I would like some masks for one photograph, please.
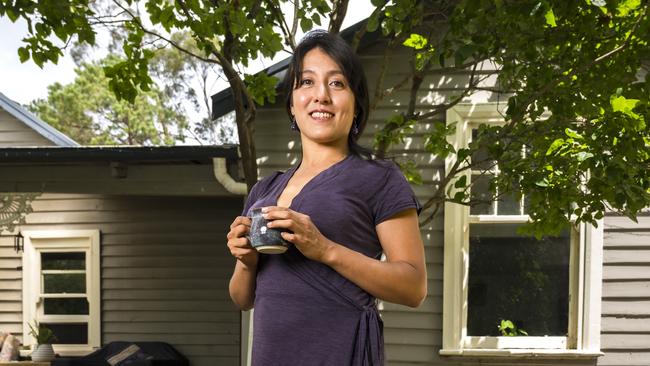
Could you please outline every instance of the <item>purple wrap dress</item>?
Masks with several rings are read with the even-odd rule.
[[[326,265],[306,258],[292,245],[283,255],[259,255],[254,306],[252,362],[253,366],[316,365],[384,365],[383,327],[374,297]],[[375,229],[376,225],[402,211],[414,208],[419,210],[420,206],[405,178],[394,163],[385,161],[368,161],[353,155],[348,156],[317,175],[295,196],[289,208],[308,215],[323,235],[335,242],[376,259],[381,257],[382,249]],[[283,173],[277,172],[259,181],[251,191],[244,209],[244,216],[253,208],[276,205],[278,198],[298,166]]]

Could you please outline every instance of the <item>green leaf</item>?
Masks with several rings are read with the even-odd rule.
[[[461,191],[454,193],[453,200],[456,202],[460,203],[464,201],[467,195],[462,191]]]
[[[12,23],[16,22],[16,21],[18,18],[18,14],[15,12],[10,8],[5,8],[6,12],[6,14]]]
[[[568,128],[565,128],[565,134],[570,137],[577,140],[581,140],[584,139],[582,135],[579,134],[575,131],[570,128],[566,127]]]
[[[456,51],[454,55],[455,61],[455,66],[457,67],[463,64],[468,58],[472,57],[473,54],[476,50],[476,46],[472,44],[466,44],[461,47],[457,50]]]
[[[367,31],[370,32],[374,32],[379,26],[379,18],[378,14],[374,14],[374,12],[368,19],[367,27]]]
[[[412,33],[403,43],[404,46],[413,48],[416,50],[420,50],[426,47],[428,43],[428,40],[424,37],[418,34]]]
[[[21,63],[25,63],[30,58],[30,54],[28,49],[24,47],[20,47],[18,50],[18,52],[19,58]]]
[[[556,20],[556,19],[553,11],[551,7],[545,14],[546,24],[550,26],[551,27],[557,27]]]
[[[618,4],[617,8],[618,16],[623,17],[628,16],[629,13],[638,8],[641,4],[641,0],[625,0]]]
[[[313,23],[311,19],[307,18],[302,18],[300,21],[300,25],[302,30],[305,32],[306,32],[312,29],[313,25]]]
[[[576,155],[577,160],[580,162],[582,162],[594,156],[594,154],[587,152],[582,151],[577,154]]]
[[[467,177],[466,175],[462,175],[459,179],[458,178],[454,184],[455,189],[456,188],[465,188],[467,184]]]
[[[631,117],[637,118],[640,116],[632,111],[632,109],[635,108],[640,101],[639,99],[628,99],[623,96],[613,97],[610,100],[611,105],[614,112],[620,112]]]
[[[547,150],[545,155],[548,156],[552,155],[554,152],[564,144],[564,139],[559,138],[555,140],[551,144]]]
[[[264,105],[265,101],[268,100],[274,104],[276,95],[275,90],[275,86],[279,80],[276,77],[270,76],[264,72],[261,72],[253,75],[245,75],[244,81],[251,96],[257,104]]]
[[[549,186],[548,181],[545,177],[544,179],[543,179],[539,181],[535,182],[535,185],[539,187],[547,187]]]

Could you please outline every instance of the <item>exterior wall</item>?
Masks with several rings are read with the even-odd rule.
[[[602,322],[601,348],[605,355],[599,359],[598,366],[608,365],[645,366],[650,365],[650,213],[644,213],[635,223],[624,217],[609,215],[605,216],[605,239],[604,244]]]
[[[0,147],[29,146],[51,146],[55,144],[46,139],[10,114],[0,108]]]
[[[128,197],[83,195],[45,194],[32,203],[34,212],[27,216],[27,224],[20,227],[24,230],[97,229],[101,231],[102,344],[119,340],[168,342],[189,358],[193,366],[238,365],[240,346],[240,313],[230,301],[227,286],[233,263],[225,245],[225,236],[232,218],[239,214],[242,206],[241,198]],[[22,263],[20,257],[13,252],[11,237],[0,237],[0,329],[22,334],[21,272],[14,269]]]

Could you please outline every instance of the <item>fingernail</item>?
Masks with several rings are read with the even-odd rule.
[[[268,210],[268,207],[263,207],[261,210],[263,213],[268,212],[269,208]]]
[[[269,217],[269,215],[267,214],[262,214],[262,216],[264,219],[268,219]]]

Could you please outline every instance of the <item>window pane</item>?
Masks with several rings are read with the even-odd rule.
[[[86,298],[44,298],[44,314],[49,315],[89,315],[89,306]]]
[[[471,198],[472,202],[478,200],[484,202],[479,204],[473,205],[470,208],[470,215],[490,215],[494,214],[494,203],[491,203],[492,195],[489,189],[489,180],[493,176],[489,175],[472,175]]]
[[[88,344],[88,327],[87,323],[39,323],[42,325],[51,329],[58,340],[54,344]]]
[[[498,202],[497,215],[521,215],[520,200],[517,200],[514,194],[505,194],[499,198]]]
[[[41,266],[43,270],[85,270],[85,252],[61,252],[59,253],[41,253]]]
[[[565,336],[568,330],[569,270],[570,237],[568,232],[560,237],[546,237],[539,240],[517,234],[516,229],[521,224],[471,224],[470,228],[468,310],[467,329],[470,336],[499,336],[498,326],[502,318],[513,321],[517,327],[526,331],[531,336]]]
[[[477,170],[485,171],[486,170],[494,169],[494,160],[488,160],[488,152],[486,147],[482,145],[482,147],[472,153],[471,159],[472,165],[472,169]],[[478,134],[478,130],[473,128],[472,133],[472,141],[476,141]]]
[[[86,293],[86,277],[85,273],[77,273],[67,274],[43,274],[44,288],[44,293]]]

